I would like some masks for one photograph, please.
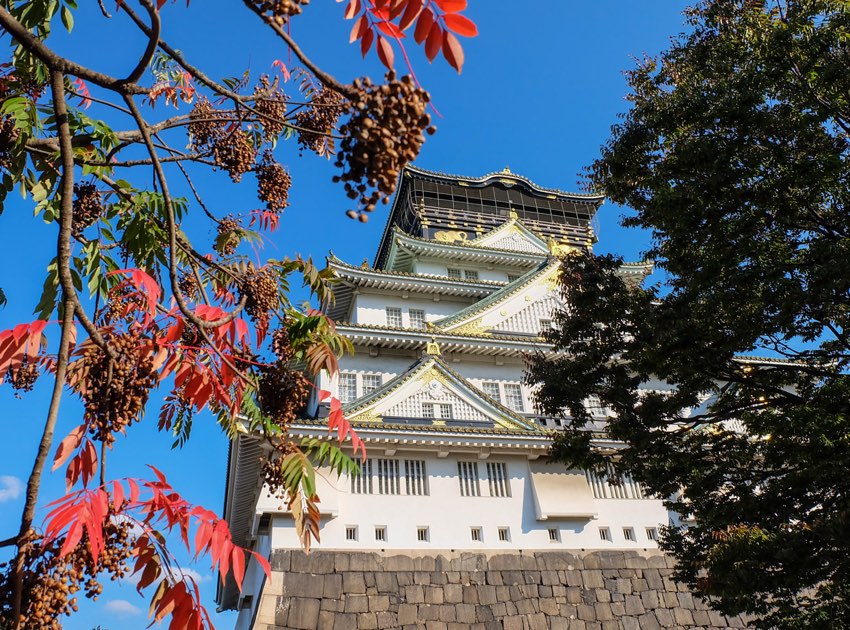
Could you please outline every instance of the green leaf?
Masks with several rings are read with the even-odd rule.
[[[73,30],[74,23],[74,19],[71,11],[67,6],[63,6],[61,10],[61,19],[63,24],[69,33]]]

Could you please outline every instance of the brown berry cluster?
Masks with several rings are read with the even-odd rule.
[[[213,145],[213,159],[217,165],[227,170],[234,184],[240,182],[242,175],[252,169],[256,156],[256,150],[249,140],[247,134],[239,127],[235,127],[227,133],[223,134],[216,139]]]
[[[326,152],[333,153],[333,141],[329,134],[335,129],[338,119],[345,112],[344,96],[329,88],[324,87],[313,95],[310,107],[297,113],[295,118],[298,129],[298,141],[300,146],[311,150],[323,156]]]
[[[104,211],[101,195],[96,186],[91,183],[74,184],[73,216],[72,229],[73,234],[78,236],[88,227],[95,223]]]
[[[277,308],[279,304],[279,289],[277,272],[272,268],[266,267],[249,274],[243,281],[240,288],[241,294],[246,297],[245,310],[255,321],[267,323],[269,319],[269,312]]]
[[[84,418],[93,436],[107,444],[112,444],[115,440],[114,434],[137,420],[148,399],[149,393],[157,381],[157,374],[154,368],[152,354],[145,351],[146,343],[135,331],[118,335],[104,335],[107,342],[118,356],[113,361],[96,345],[89,346],[82,359],[86,376],[84,385],[80,388],[85,408]]]
[[[19,131],[15,126],[15,122],[13,118],[6,116],[0,118],[0,167],[7,169],[11,169],[14,149],[19,137]]]
[[[122,283],[113,287],[109,291],[106,304],[101,313],[104,322],[108,324],[118,321],[122,321],[129,323],[133,321],[137,312],[147,309],[147,305],[143,296],[126,283]]]
[[[289,17],[300,14],[303,7],[308,5],[311,0],[253,0],[253,4],[263,13],[280,25],[286,22]]]
[[[31,391],[39,375],[38,364],[32,363],[25,359],[19,367],[15,370],[10,370],[9,375],[9,379],[14,390],[20,393]]]
[[[261,162],[254,168],[258,184],[258,197],[270,211],[279,213],[288,206],[288,196],[292,181],[291,175],[285,168],[274,160],[271,151],[265,151]]]
[[[231,256],[236,250],[241,240],[238,231],[241,226],[239,220],[232,216],[228,216],[220,221],[217,228],[217,237],[213,247],[221,256]]]
[[[117,522],[110,520],[104,524],[104,547],[96,566],[93,562],[86,535],[65,557],[59,557],[59,551],[64,541],[63,537],[43,546],[41,536],[31,533],[23,547],[24,563],[21,615],[23,619],[23,627],[50,630],[62,630],[60,617],[77,611],[78,607],[76,593],[81,592],[95,601],[104,589],[96,577],[102,572],[110,573],[112,581],[124,577],[129,571],[128,560],[132,557],[134,541],[131,535],[129,521]],[[11,617],[14,582],[14,564],[0,565],[3,570],[0,574],[0,627],[14,627]]]
[[[190,114],[190,121],[188,127],[191,138],[191,143],[194,148],[201,150],[210,150],[216,140],[224,133],[225,123],[219,120],[220,114],[214,109],[206,98],[200,97],[196,102]]]
[[[268,76],[262,75],[255,91],[254,109],[260,114],[264,137],[266,141],[271,141],[277,138],[283,131],[285,127],[284,121],[287,109],[285,94],[277,88],[277,84],[271,85]]]
[[[262,412],[281,427],[287,427],[304,408],[308,400],[311,386],[310,382],[300,371],[292,369],[282,362],[277,362],[272,366],[264,369],[259,381],[258,396]]]
[[[352,113],[350,118],[339,130],[343,137],[335,165],[344,172],[333,180],[343,181],[348,198],[358,201],[362,211],[348,210],[348,216],[366,222],[368,216],[363,213],[373,211],[378,201],[386,202],[394,191],[402,168],[417,157],[425,138],[425,133],[434,133],[426,109],[430,98],[427,92],[417,87],[409,75],[397,80],[393,71],[387,73],[385,85],[375,85],[367,78],[356,80],[353,85],[357,92],[352,98]]]
[[[195,300],[199,297],[200,293],[199,287],[196,276],[190,272],[183,272],[178,279],[178,288],[181,294],[185,296],[191,300]]]
[[[264,480],[272,495],[281,499],[286,499],[287,494],[288,483],[281,466],[281,461],[289,454],[294,452],[298,449],[290,439],[282,439],[274,444],[274,452],[266,457],[263,461],[262,468]]]
[[[294,350],[292,346],[289,332],[285,325],[274,331],[271,336],[271,350],[277,357],[279,361],[286,362],[290,361],[294,356]]]

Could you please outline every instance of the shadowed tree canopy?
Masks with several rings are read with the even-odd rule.
[[[836,0],[779,2],[711,0],[688,11],[689,27],[659,59],[645,59],[629,75],[631,107],[588,172],[590,182],[613,201],[635,209],[624,223],[650,230],[654,239],[648,255],[666,275],[662,285],[646,288],[632,286],[618,276],[619,259],[582,253],[565,258],[560,289],[571,309],[559,314],[549,338],[562,352],[554,359],[539,356],[530,360],[528,382],[540,384],[539,404],[547,413],[567,413],[571,420],[553,444],[555,459],[600,469],[610,462],[668,500],[671,508],[695,519],[689,528],[668,528],[661,545],[680,560],[679,576],[726,613],[755,613],[764,627],[847,627],[850,623],[850,544],[847,533],[850,522],[850,395],[848,321],[850,301],[850,246],[848,134],[850,127],[850,2]],[[624,445],[615,452],[599,449],[585,428],[590,418],[582,402],[594,395],[615,412],[603,432]]]

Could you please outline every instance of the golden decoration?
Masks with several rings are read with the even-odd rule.
[[[430,356],[440,356],[441,354],[439,344],[434,341],[426,343],[426,354]]]
[[[465,232],[454,230],[447,230],[443,231],[436,231],[433,238],[438,242],[450,243],[457,242],[463,242],[467,240],[468,236]]]
[[[512,208],[510,208],[508,214],[509,218],[515,220],[519,218],[517,212]]]
[[[451,331],[452,333],[462,335],[482,335],[489,336],[486,332],[486,327],[483,323],[480,318],[461,326]]]
[[[361,423],[382,423],[383,421],[382,416],[373,410],[354,415],[349,421],[355,421]]]
[[[567,255],[567,254],[578,251],[578,248],[572,245],[565,243],[558,243],[554,238],[550,238],[547,243],[548,248],[551,254],[557,256]]]

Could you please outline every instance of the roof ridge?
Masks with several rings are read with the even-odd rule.
[[[466,285],[482,284],[496,286],[505,286],[505,282],[490,280],[468,280],[464,278],[452,278],[435,274],[416,274],[408,272],[383,270],[372,267],[365,268],[350,264],[334,257],[333,263],[347,268],[353,271],[369,273],[377,275],[385,275],[414,278],[420,278],[432,280],[443,280],[450,283],[458,283]]]
[[[542,253],[538,254],[531,252],[523,252],[514,250],[486,247],[474,246],[457,242],[448,243],[416,236],[409,234],[398,227],[394,225],[393,228],[394,236],[401,236],[416,241],[435,246],[462,249],[480,252],[492,252],[502,254],[510,254],[543,258],[547,257],[548,253]],[[468,244],[473,241],[467,241]]]

